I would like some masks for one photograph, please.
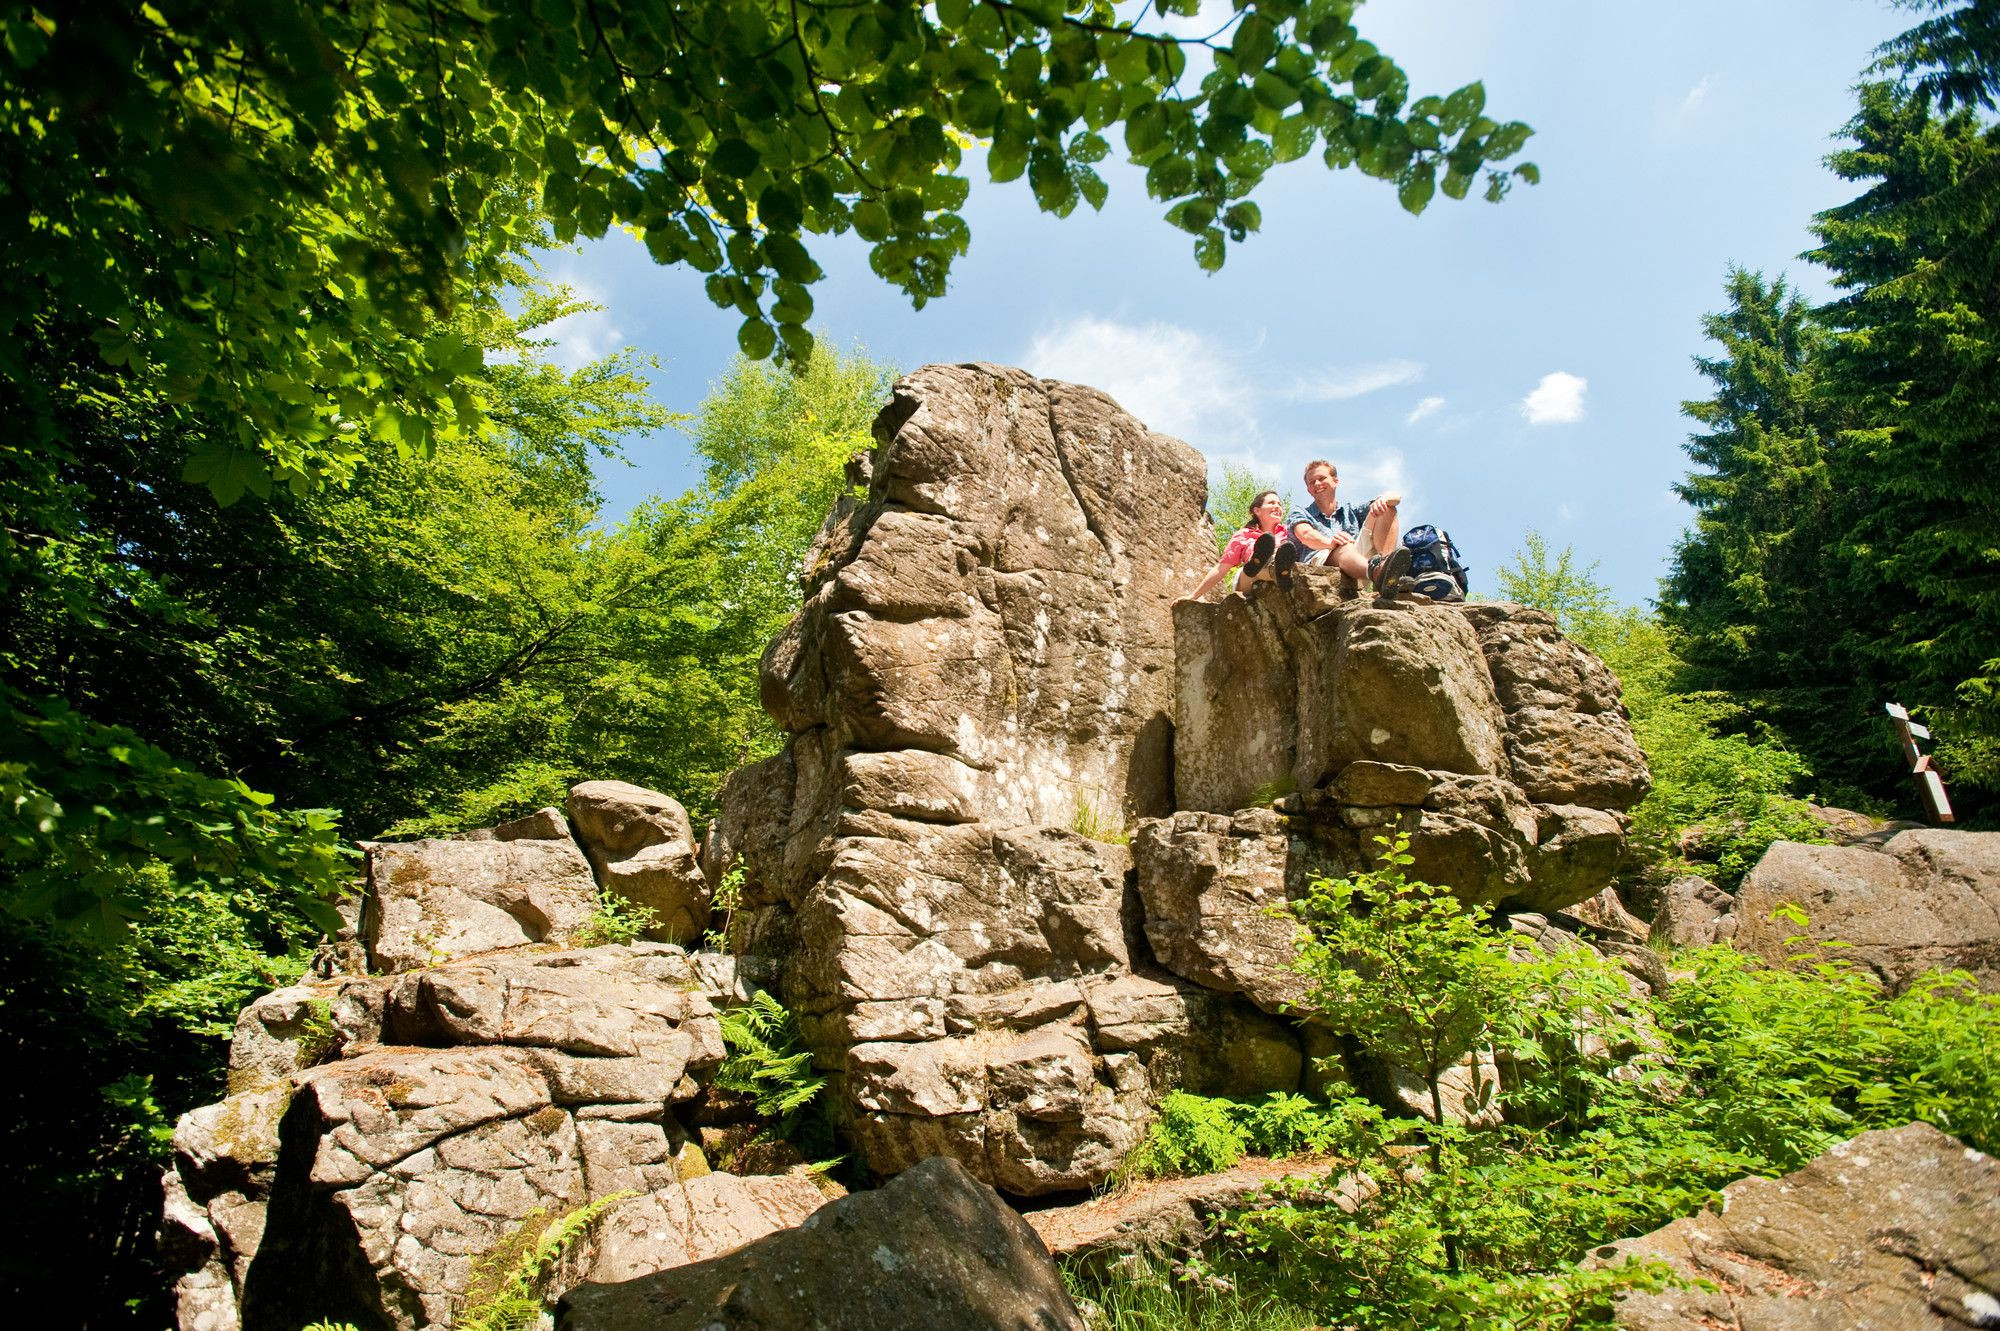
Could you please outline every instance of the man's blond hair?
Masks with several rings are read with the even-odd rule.
[[[1338,469],[1332,462],[1322,459],[1315,459],[1306,464],[1302,478],[1309,484],[1311,475],[1316,468],[1325,467],[1336,481],[1338,480]]]

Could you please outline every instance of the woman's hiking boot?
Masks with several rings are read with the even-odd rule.
[[[1279,545],[1273,558],[1273,570],[1275,578],[1280,586],[1290,587],[1293,571],[1299,559],[1298,548],[1288,540]]]
[[[1251,558],[1243,565],[1242,572],[1247,579],[1256,579],[1272,559],[1277,546],[1276,539],[1268,532],[1259,535],[1254,543]]]

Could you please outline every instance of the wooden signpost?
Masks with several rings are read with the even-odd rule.
[[[1942,779],[1931,763],[1931,757],[1920,750],[1918,741],[1932,737],[1927,727],[1911,721],[1907,710],[1897,702],[1885,703],[1885,710],[1895,722],[1912,775],[1916,777],[1933,822],[1940,825],[1951,824],[1955,819]]]

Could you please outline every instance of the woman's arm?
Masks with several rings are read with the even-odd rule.
[[[1218,561],[1191,594],[1179,599],[1184,600],[1200,600],[1226,577],[1233,567],[1225,561]]]

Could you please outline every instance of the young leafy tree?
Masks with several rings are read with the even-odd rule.
[[[1240,464],[1224,462],[1220,484],[1212,485],[1207,504],[1207,511],[1214,528],[1218,551],[1225,547],[1231,536],[1244,527],[1251,501],[1263,490],[1279,490],[1289,512],[1292,500],[1290,493],[1271,483],[1268,478]]]
[[[1442,1129],[1448,1122],[1442,1079],[1447,1071],[1497,1038],[1496,1027],[1523,999],[1519,968],[1511,964],[1505,941],[1485,927],[1487,911],[1462,906],[1448,889],[1408,878],[1408,837],[1401,835],[1383,845],[1375,867],[1341,880],[1318,880],[1293,908],[1306,926],[1295,963],[1309,987],[1307,1005],[1372,1053],[1425,1079],[1434,1123]],[[1442,1131],[1431,1138],[1432,1165],[1442,1168]]]
[[[674,795],[699,819],[712,813],[721,781],[732,769],[775,752],[782,740],[760,702],[758,667],[762,652],[800,604],[800,572],[824,516],[847,487],[846,460],[870,446],[869,428],[896,375],[858,349],[845,352],[821,343],[795,368],[739,359],[682,427],[705,466],[703,483],[683,496],[647,502],[612,531],[587,538],[576,557],[582,573],[563,604],[567,627],[534,661],[484,690],[435,707],[384,762],[406,797],[393,813],[396,835],[446,833],[559,802],[568,785],[591,776],[624,778]]]

